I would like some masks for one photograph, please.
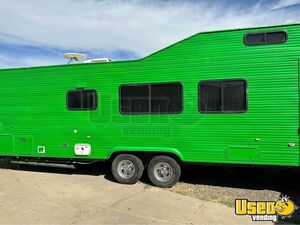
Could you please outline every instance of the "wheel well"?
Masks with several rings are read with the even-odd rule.
[[[118,155],[123,154],[131,154],[136,156],[140,158],[143,162],[145,166],[147,166],[151,159],[156,156],[161,155],[169,156],[170,157],[174,159],[175,159],[180,165],[182,161],[181,160],[176,154],[167,152],[147,152],[129,151],[119,151],[111,154],[108,160],[111,161]]]

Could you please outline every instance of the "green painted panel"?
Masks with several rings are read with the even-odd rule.
[[[253,147],[233,146],[235,147],[229,147],[227,150],[227,159],[230,161],[252,161],[256,162],[260,160],[259,155],[259,151],[257,148]]]
[[[26,136],[15,136],[15,142],[14,140],[16,152],[19,156],[29,156],[33,155],[33,148],[32,141],[32,137]]]
[[[14,155],[15,153],[14,154],[14,149],[13,136],[11,135],[6,135],[0,134],[0,155],[4,155],[5,156],[10,155]]]

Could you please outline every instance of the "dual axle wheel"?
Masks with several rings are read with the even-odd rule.
[[[166,188],[171,187],[178,181],[180,177],[181,171],[180,167],[176,160],[168,156],[160,155],[162,156],[156,156],[152,158],[147,166],[147,173],[150,180],[155,186],[162,187]],[[145,167],[141,159],[134,155],[128,154],[120,154],[113,159],[112,166],[112,173],[114,177],[119,183],[128,184],[134,184],[142,177],[143,173]]]

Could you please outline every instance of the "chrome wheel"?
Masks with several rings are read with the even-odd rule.
[[[131,154],[120,154],[115,157],[111,165],[112,174],[116,181],[123,184],[134,184],[142,177],[144,169],[144,166],[142,160],[136,156]]]
[[[165,162],[160,162],[156,164],[154,168],[154,174],[155,178],[161,182],[167,182],[171,180],[173,176],[173,169],[169,163]]]
[[[119,176],[125,179],[129,179],[133,177],[134,176],[136,171],[135,166],[133,162],[129,160],[123,160],[119,162],[117,166],[117,171]]]

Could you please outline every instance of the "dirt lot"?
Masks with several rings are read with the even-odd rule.
[[[0,224],[262,224],[257,222],[251,222],[250,217],[239,217],[234,214],[233,203],[236,197],[255,199],[276,200],[282,193],[290,196],[294,200],[300,203],[299,192],[299,185],[294,181],[300,177],[298,172],[261,170],[255,169],[226,169],[210,167],[184,167],[181,182],[171,189],[167,190],[152,187],[146,178],[135,185],[121,185],[113,182],[106,164],[96,166],[72,170],[68,169],[56,169],[37,167],[4,168],[0,170]]]

